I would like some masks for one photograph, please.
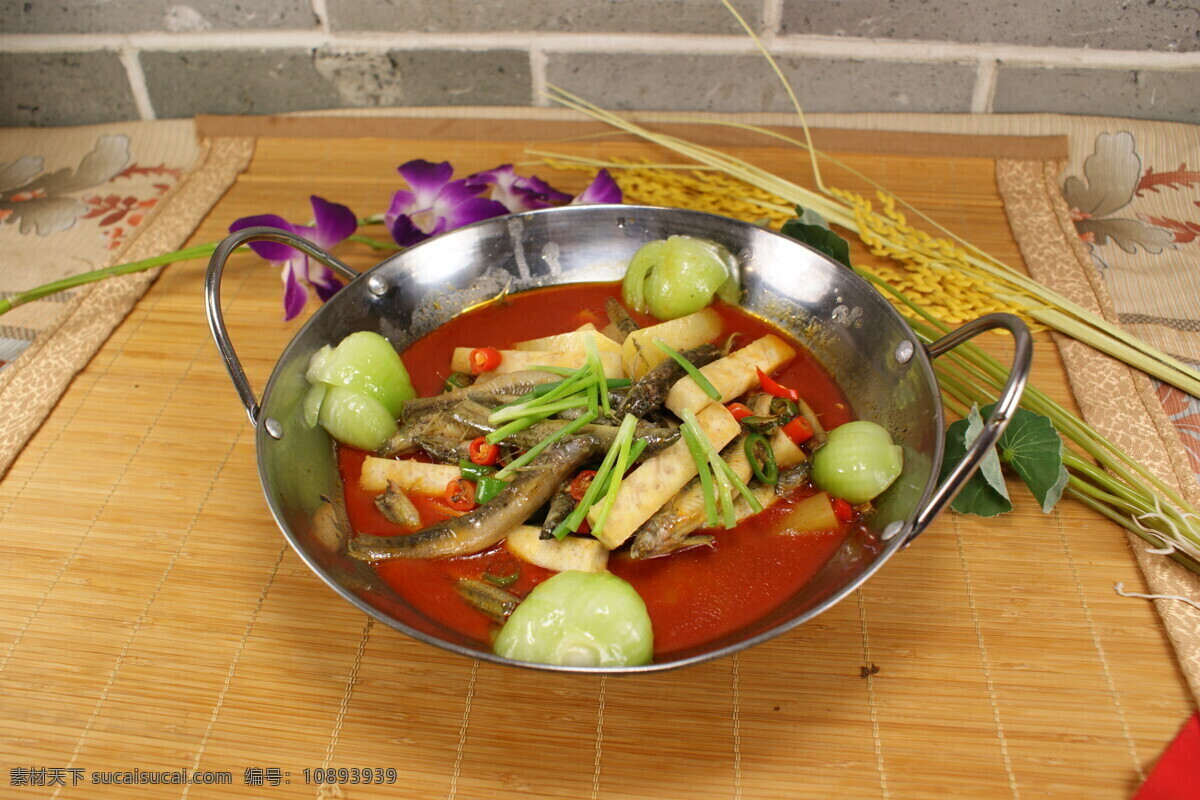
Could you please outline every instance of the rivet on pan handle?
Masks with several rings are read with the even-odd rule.
[[[268,227],[250,227],[231,234],[218,245],[210,260],[205,283],[205,300],[207,317],[212,334],[233,383],[245,407],[251,423],[257,426],[260,412],[260,406],[230,340],[224,323],[220,300],[220,285],[225,264],[230,254],[239,247],[252,241],[270,241],[290,246],[330,268],[348,281],[355,279],[359,273],[312,243],[287,231]]]
[[[983,430],[961,460],[937,488],[924,508],[917,514],[905,544],[910,543],[944,507],[948,506],[970,478],[984,457],[1000,437],[1017,407],[1028,377],[1032,358],[1032,342],[1028,328],[1017,316],[1005,313],[992,313],[977,318],[927,346],[929,358],[936,358],[983,332],[994,328],[1004,328],[1013,335],[1014,351],[1009,376],[991,414],[985,422]]]

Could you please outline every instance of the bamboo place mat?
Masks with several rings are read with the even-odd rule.
[[[0,749],[5,797],[337,797],[858,798],[1129,797],[1193,706],[1153,605],[1115,595],[1113,584],[1145,588],[1122,530],[1069,502],[1046,516],[1023,497],[1012,514],[991,521],[946,514],[855,594],[807,625],[735,656],[663,674],[624,678],[547,674],[481,664],[417,643],[365,617],[328,590],[285,545],[262,499],[251,430],[207,332],[201,301],[204,264],[187,262],[167,269],[73,383],[0,484],[0,527],[3,532]],[[520,158],[536,129],[514,138],[259,138],[252,163],[192,236],[192,243],[213,241],[239,216],[266,212],[305,221],[311,192],[367,213],[383,209],[396,185],[394,166],[412,158],[450,159],[462,175]],[[1008,263],[1021,263],[998,190],[994,159],[926,151],[873,153],[867,141],[843,158]],[[301,320],[283,324],[278,273],[249,255],[238,255],[226,271],[226,322],[254,386],[261,386]],[[146,788],[102,785],[108,771],[184,770],[225,784]],[[1043,333],[1037,337],[1033,382],[1058,400],[1074,407],[1057,349]],[[324,767],[395,769],[395,786],[317,786],[311,771]],[[795,180],[809,180],[803,160],[776,148],[744,146],[734,152]],[[555,145],[588,155],[663,158],[649,146],[628,142],[579,142]],[[359,269],[378,260],[356,244],[340,252]],[[543,175],[565,191],[579,190],[581,175]],[[854,258],[868,266],[873,258],[855,245]],[[66,786],[17,787],[23,779]]]

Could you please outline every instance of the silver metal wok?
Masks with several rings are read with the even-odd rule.
[[[901,316],[868,283],[838,263],[790,238],[732,219],[686,210],[619,205],[562,207],[491,219],[438,236],[389,258],[362,275],[291,233],[268,228],[245,229],[225,239],[211,258],[206,284],[207,312],[213,335],[256,432],[259,471],[268,506],[293,549],[332,589],[365,612],[412,637],[472,658],[536,668],[578,672],[645,672],[678,667],[729,654],[771,638],[816,616],[856,589],[897,551],[909,544],[954,497],[1003,430],[1018,403],[1031,363],[1031,339],[1023,322],[1009,314],[990,314],[969,323],[929,346],[923,345]],[[300,405],[307,388],[304,375],[311,353],[359,329],[380,332],[400,350],[469,307],[498,295],[562,283],[619,280],[631,256],[644,242],[682,233],[718,242],[738,257],[742,267],[743,307],[788,331],[824,364],[849,400],[855,417],[881,423],[904,448],[904,473],[880,499],[866,535],[852,536],[804,587],[780,607],[758,621],[709,644],[676,653],[651,665],[613,670],[524,664],[497,656],[488,647],[443,626],[412,608],[366,565],[343,554],[349,530],[332,442],[321,428],[308,429],[301,420]],[[219,297],[222,270],[233,249],[256,239],[289,244],[331,267],[350,282],[308,320],[283,352],[259,401],[250,387],[224,326]],[[985,430],[959,466],[940,483],[945,422],[931,360],[987,329],[1007,328],[1015,343],[1011,374]]]

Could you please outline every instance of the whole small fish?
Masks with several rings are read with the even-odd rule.
[[[552,498],[538,538],[545,540],[553,538],[553,532],[558,526],[576,507],[576,502],[569,492],[569,486],[564,484]]]
[[[449,411],[454,420],[472,429],[476,435],[485,435],[496,430],[497,426],[488,421],[491,409],[471,400],[465,400]],[[517,431],[504,439],[504,443],[521,448],[531,447],[570,423],[566,420],[547,419],[521,431]],[[648,441],[642,457],[647,457],[673,443],[680,436],[677,429],[639,423],[635,430],[635,437]],[[618,430],[616,426],[600,424],[587,424],[580,429],[579,435],[593,436],[599,439],[606,449],[615,441]]]
[[[643,418],[661,407],[671,387],[687,373],[673,358],[667,358],[653,368],[631,386],[624,402],[619,410],[619,414],[631,414],[639,418]],[[705,366],[721,356],[721,350],[712,344],[705,344],[680,353],[684,358],[697,367]]]
[[[616,298],[610,297],[606,300],[606,312],[611,323],[618,333],[620,344],[631,333],[639,329],[639,325],[632,318]]]
[[[442,411],[435,411],[412,418],[407,418],[401,422],[398,431],[394,434],[378,449],[377,456],[388,457],[409,451],[419,446],[422,439],[434,437],[459,441],[472,435],[471,429],[463,425]]]
[[[667,503],[638,528],[633,537],[630,554],[633,559],[644,559],[662,556],[680,549],[691,533],[706,524],[704,496],[700,480],[694,477],[672,500]],[[744,449],[744,442],[748,434],[742,433],[721,451],[721,456],[744,482],[751,471]]]
[[[456,591],[466,602],[486,615],[493,621],[502,625],[521,601],[519,598],[501,588],[482,581],[468,578],[461,578],[455,584]]]
[[[439,558],[477,553],[500,541],[515,527],[522,524],[556,492],[565,479],[603,450],[600,440],[591,436],[578,436],[555,443],[538,456],[492,500],[461,516],[446,520],[411,534],[384,536],[360,535],[349,541],[347,551],[350,556],[363,561],[376,561],[397,558]]]
[[[539,384],[560,380],[560,376],[540,370],[524,370],[498,375],[484,383],[477,383],[470,386],[458,388],[432,397],[411,399],[405,402],[403,410],[403,419],[408,420],[436,411],[442,411],[452,407],[465,399],[479,396],[480,391],[495,395],[522,395],[530,391]]]

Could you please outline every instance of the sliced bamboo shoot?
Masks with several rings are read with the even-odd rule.
[[[591,323],[587,323],[574,331],[515,343],[513,347],[517,350],[566,350],[583,347],[582,333],[596,332],[596,327]],[[611,348],[616,343],[600,334],[597,338],[597,345],[601,348],[607,346]]]
[[[505,546],[515,555],[522,560],[556,572],[575,570],[590,572],[603,572],[606,568],[609,550],[595,538],[569,536],[560,541],[556,539],[540,539],[540,528],[524,525],[511,530],[506,539]]]
[[[453,465],[430,464],[409,460],[394,460],[369,456],[364,460],[359,482],[364,490],[372,492],[382,492],[388,489],[388,480],[394,481],[401,490],[432,496],[439,496],[443,495],[449,482],[461,476],[460,467]]]
[[[700,371],[721,395],[720,403],[726,403],[741,395],[759,383],[756,368],[769,375],[795,356],[795,350],[779,337],[769,334],[743,348],[705,366]],[[679,416],[684,409],[690,409],[698,413],[700,409],[714,402],[691,377],[687,376],[678,381],[668,393],[665,406]]]
[[[621,346],[626,371],[631,378],[638,379],[668,356],[653,343],[656,338],[661,338],[668,346],[680,352],[712,341],[720,335],[722,328],[720,316],[710,307],[698,312],[673,320],[631,332]]]
[[[501,365],[495,370],[482,373],[478,379],[481,383],[494,376],[531,369],[540,365],[576,369],[586,364],[586,353],[580,339],[580,346],[574,349],[558,350],[501,350]],[[597,336],[598,349],[601,361],[606,377],[612,379],[625,377],[619,347],[605,337]],[[472,348],[460,347],[455,349],[451,363],[451,371],[470,372],[469,356]],[[600,345],[600,341],[608,341],[608,346]]]
[[[610,550],[618,547],[652,515],[677,493],[697,474],[696,467],[686,443],[680,440],[652,458],[645,461],[622,481],[610,514],[598,537]],[[696,415],[701,429],[715,448],[720,449],[736,436],[740,428],[738,423],[723,406],[713,404]],[[598,506],[593,506],[588,514],[589,524],[595,525]]]

